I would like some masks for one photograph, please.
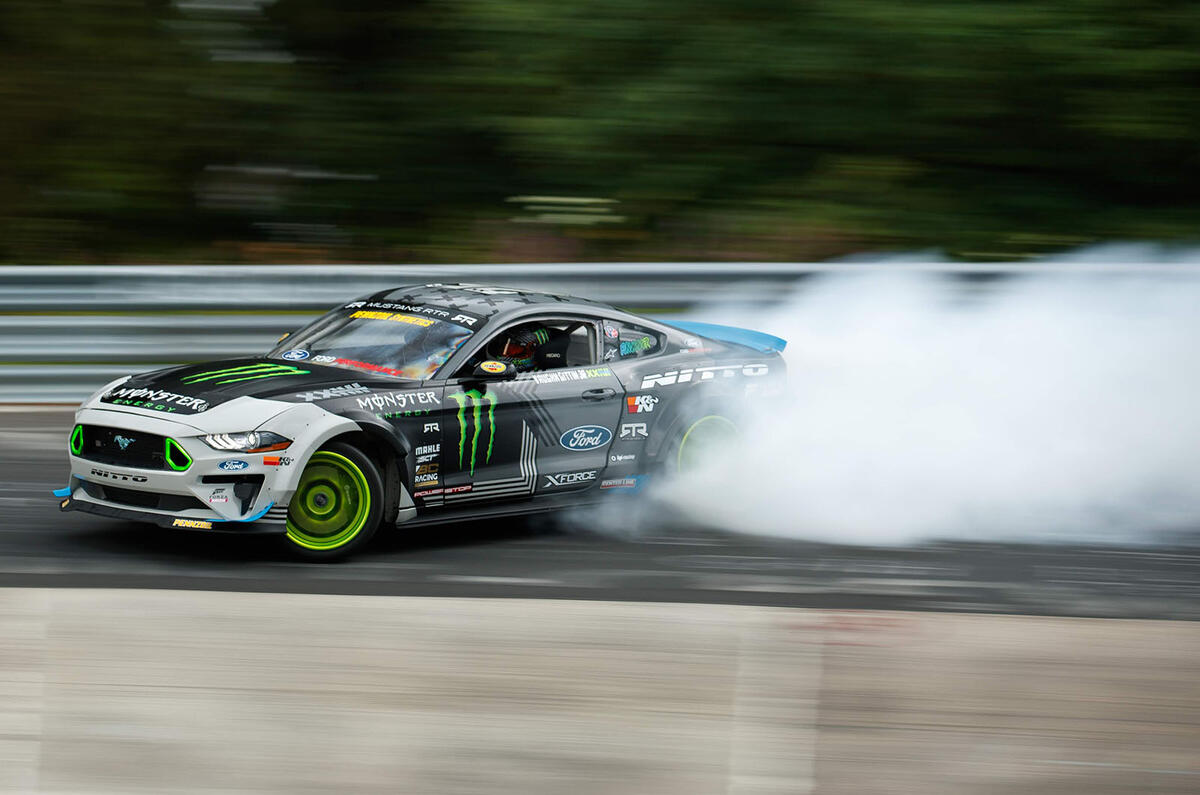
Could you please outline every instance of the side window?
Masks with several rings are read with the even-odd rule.
[[[663,338],[658,332],[630,324],[605,321],[604,327],[605,347],[604,359],[610,361],[617,359],[629,359],[657,354],[663,350]]]
[[[595,326],[590,321],[569,319],[539,319],[514,324],[495,334],[459,373],[460,377],[469,374],[477,364],[487,359],[494,359],[511,363],[520,373],[591,365],[595,363]]]

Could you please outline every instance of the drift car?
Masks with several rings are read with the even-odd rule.
[[[279,533],[294,550],[312,559],[332,559],[363,547],[380,526],[451,522],[573,506],[640,490],[648,480],[723,453],[741,405],[782,390],[784,340],[745,329],[694,323],[667,324],[584,299],[471,284],[428,284],[385,290],[344,304],[290,335],[264,356],[187,365],[122,378],[103,387],[80,406],[69,441],[71,474],[68,486],[55,492],[63,509],[187,529]]]

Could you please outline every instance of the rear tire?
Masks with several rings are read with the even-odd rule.
[[[727,417],[717,414],[708,414],[683,422],[677,431],[677,439],[672,446],[664,463],[669,474],[678,475],[696,471],[712,461],[729,453],[731,444],[736,443],[739,436],[737,425]]]
[[[309,560],[330,561],[344,557],[364,547],[377,530],[383,513],[384,493],[382,478],[378,468],[371,458],[354,446],[340,442],[331,442],[313,454],[306,464],[288,510],[286,544],[294,554]]]

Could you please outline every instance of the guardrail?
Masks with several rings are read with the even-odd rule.
[[[283,332],[295,329],[338,302],[399,284],[466,281],[507,285],[584,296],[643,312],[679,310],[716,302],[766,306],[783,300],[810,279],[827,273],[882,270],[933,273],[973,285],[1022,273],[1054,271],[1125,272],[1196,272],[1189,265],[965,264],[907,262],[845,263],[653,263],[430,266],[0,266],[0,402],[77,402],[103,383],[126,373],[179,363],[263,352]]]

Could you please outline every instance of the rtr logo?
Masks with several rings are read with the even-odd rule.
[[[648,438],[647,423],[640,422],[638,423],[628,423],[620,425],[620,433],[619,438],[623,440],[642,440]]]

